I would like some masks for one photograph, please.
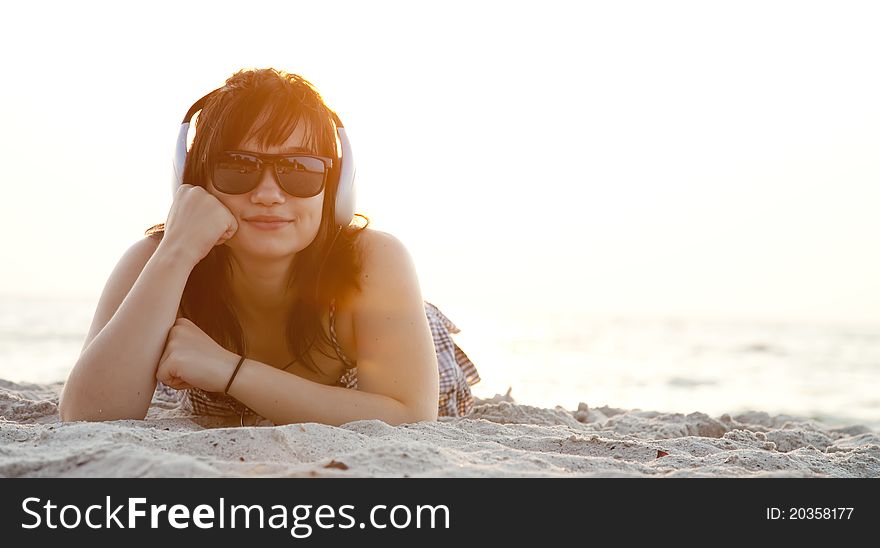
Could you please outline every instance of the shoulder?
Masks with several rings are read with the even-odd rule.
[[[358,239],[362,250],[365,254],[384,254],[407,253],[405,246],[399,239],[390,233],[370,228],[365,228],[360,231]]]
[[[159,245],[159,241],[149,236],[145,236],[131,245],[124,253],[118,262],[108,281],[108,285],[112,285],[121,284],[122,288],[127,295],[127,293],[157,249]]]
[[[150,259],[157,249],[161,241],[161,237],[158,238],[154,235],[147,235],[132,244],[125,253],[124,257],[133,259],[137,262],[147,263],[145,262]],[[139,266],[143,267],[144,263]]]
[[[359,243],[362,259],[362,266],[359,280],[361,288],[360,298],[361,304],[387,299],[405,298],[409,296],[421,294],[414,263],[410,253],[404,244],[392,234],[378,230],[364,229],[359,236]]]
[[[372,275],[385,277],[400,269],[406,269],[412,265],[412,258],[406,246],[395,236],[387,232],[366,228],[361,231],[358,239],[363,261],[363,267],[362,278]]]
[[[145,236],[150,239],[156,242],[161,242],[164,236],[164,223],[159,223],[161,224],[154,225],[145,231]]]

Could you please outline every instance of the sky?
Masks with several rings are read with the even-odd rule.
[[[0,147],[4,265],[0,274],[2,294],[97,297],[119,257],[151,225],[164,221],[171,205],[171,155],[180,120],[190,104],[241,68],[269,66],[300,74],[314,84],[347,126],[357,163],[358,211],[370,217],[372,227],[392,233],[407,246],[417,266],[424,295],[432,301],[495,310],[577,311],[592,315],[685,317],[880,325],[880,100],[880,8],[868,2],[267,2],[105,3],[20,2],[4,9],[3,69],[0,73]]]

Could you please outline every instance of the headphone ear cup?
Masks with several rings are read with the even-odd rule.
[[[335,224],[345,226],[349,225],[353,219],[354,215],[356,193],[354,182],[354,174],[353,172],[348,180],[341,178],[337,187],[337,191],[335,207]]]
[[[188,131],[190,124],[189,122],[184,122],[179,129],[172,160],[172,197],[176,194],[177,188],[182,185],[183,175],[187,153],[187,141]]]
[[[338,126],[338,133],[342,147],[342,156],[340,160],[339,179],[336,192],[335,209],[335,225],[348,226],[353,219],[354,215],[356,193],[355,190],[355,174],[356,170],[350,144],[347,137],[344,127]]]

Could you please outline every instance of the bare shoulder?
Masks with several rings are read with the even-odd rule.
[[[360,277],[361,293],[358,299],[359,304],[366,306],[375,305],[379,300],[390,304],[402,300],[417,300],[421,302],[420,291],[415,266],[407,248],[396,236],[386,232],[367,228],[362,231],[359,238],[363,261]]]
[[[359,236],[359,244],[363,259],[362,282],[369,282],[372,277],[374,282],[379,278],[386,279],[401,269],[406,270],[413,266],[411,256],[405,245],[395,236],[387,232],[365,228]]]
[[[365,253],[382,252],[390,248],[397,248],[397,251],[406,251],[403,243],[395,236],[385,231],[377,230],[367,227],[360,232],[358,239],[362,249]]]
[[[146,236],[134,242],[124,253],[120,259],[113,274],[117,276],[121,275],[124,277],[138,276],[146,264],[156,251],[158,249],[161,239],[154,236]]]
[[[121,274],[125,277],[129,277],[133,274],[137,277],[143,269],[146,263],[156,251],[160,243],[161,239],[153,235],[151,236],[146,236],[134,242],[124,253],[120,259],[113,274],[117,275]]]

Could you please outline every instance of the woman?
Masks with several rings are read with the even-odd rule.
[[[206,98],[169,216],[126,252],[108,280],[80,356],[64,388],[59,405],[62,420],[144,419],[153,396],[176,399],[196,413],[240,416],[241,424],[264,420],[274,424],[313,422],[337,425],[360,419],[378,419],[394,425],[468,413],[474,402],[469,387],[480,380],[476,370],[448,333],[458,331],[434,306],[423,301],[412,261],[405,247],[392,235],[355,224],[337,225],[334,212],[340,165],[335,117],[311,84],[298,76],[266,69],[239,72]]]

